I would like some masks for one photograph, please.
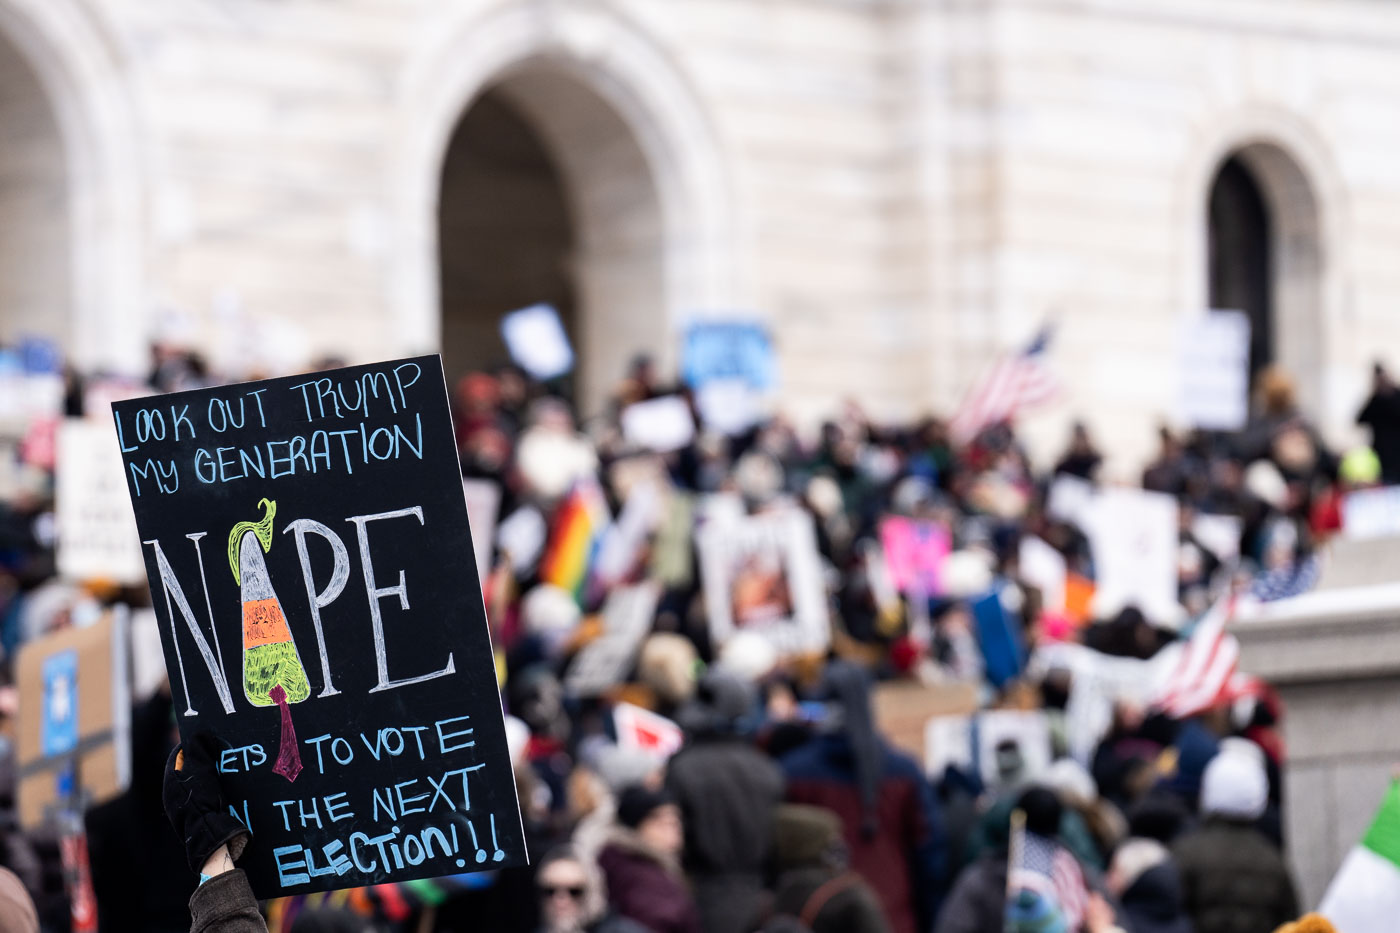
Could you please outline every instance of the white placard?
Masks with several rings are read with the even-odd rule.
[[[112,422],[68,419],[60,426],[57,472],[58,569],[63,576],[73,580],[105,579],[124,584],[140,584],[146,579],[140,540],[124,476],[124,467]]]
[[[684,743],[684,734],[678,725],[665,717],[632,704],[622,702],[613,707],[613,717],[619,747],[651,753],[664,761],[680,749]]]
[[[997,747],[1005,742],[1015,744],[1020,750],[1022,767],[1017,776],[1033,779],[1047,770],[1053,758],[1048,719],[1042,710],[988,710],[972,716],[962,715],[939,716],[931,719],[925,724],[925,769],[930,778],[938,779],[950,764],[966,769],[975,767],[982,780],[990,786],[998,778]]]
[[[1027,535],[1021,539],[1018,551],[1018,562],[1019,576],[1024,582],[1038,588],[1041,593],[1043,610],[1061,613],[1065,607],[1066,573],[1066,561],[1061,553],[1038,537]]]
[[[1059,474],[1053,480],[1049,488],[1046,507],[1047,512],[1051,518],[1072,524],[1081,525],[1094,497],[1095,492],[1094,485],[1089,481],[1077,476],[1066,474]]]
[[[731,634],[741,630],[758,632],[769,638],[782,655],[823,651],[830,642],[827,602],[812,518],[808,513],[791,508],[733,520],[708,522],[697,531],[696,539],[713,644],[722,646]]]
[[[502,335],[513,360],[532,377],[541,381],[547,381],[566,374],[572,369],[574,358],[571,346],[556,309],[549,304],[537,304],[511,312],[504,317],[501,325]]]
[[[650,631],[661,592],[660,583],[652,581],[636,585],[617,587],[610,592],[603,609],[604,633],[584,646],[570,665],[564,685],[573,696],[592,697],[621,682],[628,672],[642,642]]]
[[[1400,536],[1400,485],[1359,490],[1346,494],[1342,504],[1342,532],[1348,539],[1365,540],[1396,536]]]
[[[1100,491],[1087,511],[1082,527],[1089,538],[1095,569],[1095,614],[1111,615],[1130,605],[1136,605],[1150,621],[1169,621],[1178,617],[1178,503],[1169,495],[1130,488],[1112,487]]]
[[[526,574],[536,563],[544,547],[548,531],[546,522],[539,510],[532,506],[523,506],[501,521],[496,531],[496,543],[510,561],[513,569],[518,574]]]
[[[1233,431],[1244,427],[1248,416],[1248,397],[1250,342],[1250,323],[1246,312],[1231,310],[1214,310],[1202,315],[1193,315],[1182,322],[1179,350],[1179,381],[1178,414],[1183,422],[1206,430]]]
[[[624,439],[631,446],[661,453],[666,453],[686,447],[693,439],[695,432],[694,420],[689,407],[681,397],[673,396],[664,396],[633,404],[624,409],[621,416],[621,423]]]
[[[1213,514],[1197,514],[1192,521],[1192,534],[1201,545],[1208,549],[1221,561],[1228,562],[1238,557],[1242,527],[1242,521],[1238,516]]]
[[[491,569],[496,527],[501,497],[501,487],[491,480],[475,479],[464,479],[463,484],[472,542],[480,581],[484,582]]]

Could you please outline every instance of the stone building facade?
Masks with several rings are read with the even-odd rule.
[[[1400,6],[1364,0],[403,0],[0,0],[0,340],[28,332],[53,334],[83,366],[134,367],[153,333],[175,330],[224,366],[275,372],[332,352],[355,360],[443,348],[450,371],[495,358],[499,313],[541,298],[560,305],[581,353],[580,395],[595,408],[632,354],[645,348],[673,366],[676,328],[688,314],[745,308],[768,318],[780,349],[784,407],[807,424],[852,395],[881,418],[948,409],[997,354],[1019,347],[1053,317],[1053,361],[1067,383],[1063,401],[1026,425],[1039,451],[1058,445],[1072,416],[1085,415],[1124,468],[1151,452],[1155,425],[1174,413],[1176,338],[1182,316],[1213,304],[1248,304],[1260,337],[1255,362],[1280,361],[1295,375],[1303,400],[1333,434],[1345,439],[1373,358],[1390,354],[1400,336],[1400,46]]]

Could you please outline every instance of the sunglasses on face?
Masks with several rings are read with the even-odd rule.
[[[561,894],[566,894],[575,901],[582,901],[585,894],[585,888],[581,886],[563,886],[545,885],[543,884],[538,887],[542,897],[548,899]]]

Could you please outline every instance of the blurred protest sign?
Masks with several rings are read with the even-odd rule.
[[[738,433],[748,429],[762,413],[761,398],[777,385],[776,358],[768,328],[758,320],[736,318],[695,319],[686,327],[683,337],[681,357],[682,379],[695,390],[697,407],[708,426],[725,433]]]
[[[1043,774],[1053,759],[1048,719],[1042,710],[989,710],[971,715],[937,716],[926,723],[924,764],[926,773],[933,779],[940,778],[950,765],[975,772],[987,786],[1019,784]]]
[[[951,551],[951,536],[947,528],[941,523],[898,516],[887,516],[880,521],[879,530],[886,565],[896,587],[907,595],[933,596],[942,593],[941,576],[943,565]]]
[[[1087,480],[1068,474],[1059,474],[1052,481],[1048,491],[1046,509],[1050,517],[1059,521],[1075,524],[1081,524],[1090,508],[1094,497],[1094,485]]]
[[[1042,609],[1053,612],[1062,612],[1066,607],[1067,570],[1064,555],[1040,538],[1033,535],[1027,535],[1022,538],[1018,547],[1018,568],[1020,580],[1040,590]]]
[[[633,664],[636,653],[651,628],[655,611],[661,595],[661,586],[653,581],[639,584],[617,587],[610,592],[603,609],[604,630],[601,635],[584,646],[570,664],[564,684],[571,695],[591,698],[624,681]]]
[[[573,350],[556,309],[549,304],[536,304],[509,313],[502,319],[501,330],[504,341],[513,360],[532,377],[540,381],[548,381],[568,373],[573,368],[574,360]]]
[[[18,772],[18,809],[21,826],[32,828],[59,814],[80,812],[121,792],[130,782],[130,726],[131,692],[128,665],[127,619],[125,610],[109,612],[92,626],[66,628],[30,641],[20,648],[15,667],[20,709],[15,758]]]
[[[620,702],[613,707],[613,718],[618,744],[622,748],[647,752],[665,759],[679,751],[684,743],[684,734],[677,724],[663,716],[626,702]]]
[[[625,441],[632,447],[663,453],[667,453],[686,447],[695,436],[695,423],[688,404],[681,397],[670,395],[635,403],[624,409],[621,415],[621,425]]]
[[[1201,513],[1194,516],[1191,525],[1191,532],[1198,542],[1213,553],[1219,560],[1228,562],[1239,556],[1243,520],[1237,516]],[[1396,532],[1400,533],[1399,525]]]
[[[1342,532],[1345,537],[1356,540],[1370,540],[1400,535],[1400,485],[1356,490],[1345,495],[1342,504]]]
[[[1248,415],[1249,365],[1251,335],[1248,316],[1240,310],[1213,310],[1201,315],[1191,315],[1182,322],[1178,354],[1179,378],[1178,413],[1182,422],[1198,428],[1216,431],[1234,431],[1244,428]]]
[[[254,831],[241,865],[259,895],[296,894],[525,864],[525,847],[481,592],[461,565],[473,559],[471,534],[440,358],[423,357],[120,402],[113,409],[183,739],[208,730],[227,748],[220,758],[221,783],[236,815]]]
[[[978,641],[984,658],[986,676],[998,689],[1017,676],[1024,666],[1026,658],[1019,624],[1006,608],[999,593],[994,590],[972,601],[970,606],[976,625]]]
[[[464,479],[462,484],[471,531],[471,539],[480,581],[485,581],[491,568],[497,520],[501,497],[501,487],[493,481],[478,479]]]
[[[822,651],[831,640],[826,598],[812,519],[808,513],[792,508],[762,514],[707,522],[695,533],[712,640],[719,646],[736,631],[756,631],[768,637],[782,654],[795,654]]]
[[[657,483],[648,481],[632,488],[616,520],[610,523],[602,534],[595,560],[593,575],[598,586],[609,587],[628,576],[640,562],[648,540],[665,516],[665,501]]]
[[[72,580],[104,580],[124,584],[138,584],[146,578],[140,540],[126,487],[123,464],[112,427],[104,421],[66,419],[60,430],[56,490],[58,534],[58,567],[61,574]]]
[[[978,685],[971,682],[954,682],[928,685],[913,681],[889,681],[876,684],[872,691],[872,707],[875,721],[881,734],[895,747],[911,755],[917,761],[926,761],[926,725],[931,718],[972,714],[979,709]]]
[[[1130,488],[1112,487],[1101,490],[1094,499],[1082,526],[1089,539],[1095,567],[1095,614],[1100,617],[1112,616],[1127,606],[1137,606],[1148,619],[1159,623],[1175,619],[1180,613],[1177,594],[1178,504],[1173,496]]]
[[[500,523],[496,530],[496,544],[518,574],[525,574],[532,570],[544,549],[548,534],[548,526],[541,512],[533,506],[525,505],[515,510]]]

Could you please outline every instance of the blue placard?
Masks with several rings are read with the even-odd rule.
[[[1014,621],[1005,608],[997,592],[993,590],[972,602],[971,608],[977,628],[978,639],[983,654],[987,679],[998,689],[1020,674],[1025,664],[1025,649]]]
[[[65,754],[74,750],[78,743],[78,705],[77,652],[69,649],[44,659],[42,670],[43,692],[40,742],[42,754],[46,757]]]
[[[720,380],[737,380],[755,389],[768,390],[776,384],[776,364],[773,346],[768,330],[761,324],[753,321],[695,321],[688,326],[684,335],[682,351],[682,374],[686,383],[695,388]]]

